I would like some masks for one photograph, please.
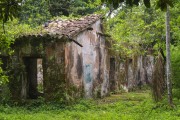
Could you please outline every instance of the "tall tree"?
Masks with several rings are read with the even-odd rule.
[[[5,33],[4,23],[5,23],[10,19],[12,20],[13,18],[18,16],[18,11],[19,13],[20,9],[21,0],[1,0],[0,3],[0,20],[2,20],[4,33]]]
[[[166,17],[166,71],[167,79],[166,77],[167,81],[167,85],[168,97],[168,101],[171,106],[173,105],[172,100],[172,89],[171,74],[171,67],[170,52],[170,14],[169,7],[167,4]]]

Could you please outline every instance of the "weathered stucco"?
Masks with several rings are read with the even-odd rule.
[[[68,43],[66,47],[66,66],[68,74],[67,76],[70,81],[80,89],[84,88],[84,96],[88,98],[93,96],[96,97],[101,97],[107,95],[108,91],[109,73],[108,54],[108,50],[105,46],[105,38],[97,33],[102,32],[100,24],[101,22],[99,19],[98,21],[94,23],[91,27],[92,27],[92,30],[86,30],[77,35],[77,36],[73,38],[80,43],[83,47],[81,47],[73,43]]]
[[[141,86],[146,84],[150,84],[152,83],[152,79],[154,66],[155,60],[154,62],[154,57],[151,55],[143,56],[139,55],[141,56],[135,56],[130,59],[128,59],[123,62],[117,61],[117,58],[116,61],[116,68],[115,83],[113,87],[114,87],[114,91],[121,89],[121,88],[127,91],[133,89],[133,88],[138,86],[141,87]]]
[[[62,95],[63,97],[63,92],[65,92],[66,88],[66,82],[65,75],[66,77],[65,68],[65,60],[64,58],[65,52],[64,48],[65,44],[63,43],[56,43],[52,46],[47,46],[45,50],[46,52],[46,56],[44,57],[43,66],[44,88],[45,98],[48,100],[57,100],[61,98]]]
[[[25,99],[35,99],[39,97],[39,96],[43,96],[48,100],[58,100],[62,97],[62,93],[65,92],[67,84],[65,81],[65,57],[65,50],[64,50],[66,42],[64,40],[60,40],[46,37],[39,36],[28,36],[26,37],[22,37],[16,41],[12,47],[13,48],[15,52],[14,53],[12,57],[11,55],[10,71],[9,75],[10,80],[9,84],[11,93],[12,93],[12,98],[16,100]],[[44,94],[40,93],[37,88],[38,84],[38,62],[37,64],[39,57],[42,61],[43,77],[43,85],[44,91],[43,89]],[[41,77],[42,79],[42,74]]]
[[[48,28],[45,28],[51,32],[46,35],[35,35],[23,36],[17,39],[15,43],[12,46],[15,51],[12,60],[11,76],[13,76],[10,81],[11,88],[11,92],[13,96],[19,99],[35,99],[40,96],[43,96],[46,100],[61,101],[65,101],[71,100],[75,98],[83,96],[87,98],[96,97],[102,97],[108,95],[109,91],[109,70],[110,68],[109,51],[107,47],[107,42],[103,33],[101,24],[101,20],[99,15],[91,15],[93,16],[88,16],[83,19],[71,21],[56,21],[51,23]],[[39,76],[43,77],[43,95],[37,90],[38,81],[40,78]],[[42,67],[43,75],[39,75],[38,61],[39,57],[42,61]],[[65,31],[64,25],[71,26],[68,30],[72,30],[70,36],[68,32]],[[83,25],[79,23],[83,21]],[[51,25],[57,24],[52,27]],[[80,30],[81,27],[84,30]],[[66,42],[68,41],[74,41],[72,42]],[[53,34],[52,32],[56,30]],[[66,35],[62,34],[67,33]]]

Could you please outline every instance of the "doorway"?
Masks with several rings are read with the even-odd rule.
[[[41,96],[43,96],[44,91],[43,84],[43,69],[42,65],[43,61],[42,58],[33,58],[28,57],[24,58],[24,61],[26,69],[26,75],[27,83],[26,81],[27,86],[26,91],[27,91],[26,95],[28,99],[36,99]]]

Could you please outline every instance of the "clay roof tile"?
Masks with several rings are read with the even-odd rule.
[[[45,30],[50,33],[53,32],[54,32],[60,35],[68,35],[73,36],[73,35],[78,33],[79,32],[80,32],[85,29],[89,27],[89,25],[93,24],[95,22],[101,18],[101,16],[99,15],[94,14],[92,15],[86,16],[82,18],[74,20],[64,20],[66,21],[61,20],[57,20],[53,21],[50,23],[49,22],[48,28],[47,26]]]

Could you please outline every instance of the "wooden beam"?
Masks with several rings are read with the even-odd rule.
[[[67,35],[65,35],[68,39],[69,40],[75,43],[81,47],[83,47],[80,43],[75,40],[71,38]]]

